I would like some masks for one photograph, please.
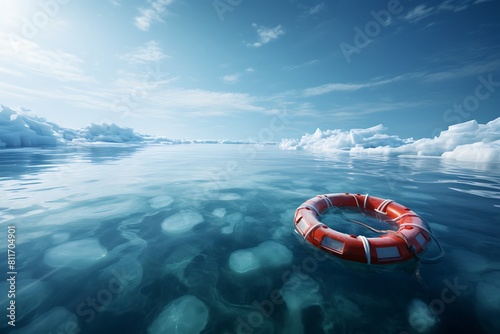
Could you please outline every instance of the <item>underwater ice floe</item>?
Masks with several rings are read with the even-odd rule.
[[[204,329],[208,321],[209,310],[205,304],[195,296],[189,295],[185,295],[175,300],[165,307],[148,329],[148,334],[160,334],[164,333],[175,334],[198,334]]]
[[[177,277],[180,281],[185,282],[185,269],[192,261],[196,257],[203,251],[197,247],[199,245],[188,244],[184,244],[177,247],[173,250],[165,260],[164,265],[165,272],[172,274]]]
[[[163,196],[158,196],[153,198],[149,200],[150,206],[155,209],[160,209],[168,206],[173,203],[174,199],[172,196],[166,195],[161,195]]]
[[[225,226],[221,229],[221,233],[226,234],[232,234],[236,225],[237,224],[242,221],[243,217],[242,213],[238,212],[225,216],[224,221],[227,225]]]
[[[216,198],[223,201],[229,201],[238,200],[242,198],[241,195],[234,193],[223,193],[219,195]]]
[[[99,281],[103,283],[113,295],[113,298],[103,306],[107,310],[117,313],[123,313],[134,310],[141,301],[139,300],[140,296],[136,291],[143,278],[143,268],[137,259],[132,256],[125,256],[115,263],[107,267],[99,276]]]
[[[287,319],[285,322],[285,328],[282,333],[306,333],[306,332],[302,323],[302,312],[307,308],[314,305],[322,306],[323,298],[319,291],[319,284],[308,276],[302,277],[298,273],[293,273],[290,277],[288,282],[284,284],[280,291],[283,299],[285,301],[287,308]]]
[[[223,218],[224,217],[226,213],[226,209],[224,208],[217,208],[212,211],[212,213],[213,215],[219,218]]]
[[[54,267],[67,267],[75,269],[85,269],[95,264],[107,255],[107,250],[101,245],[97,239],[91,238],[62,243],[50,249],[45,253],[44,262],[48,265]]]
[[[25,326],[11,332],[13,334],[21,334],[44,333],[79,333],[80,331],[76,315],[72,313],[63,307],[57,307],[35,318],[32,322]]]
[[[101,221],[120,217],[124,216],[126,212],[139,212],[144,211],[144,207],[142,201],[137,198],[129,196],[127,198],[115,196],[105,196],[97,199],[91,202],[75,202],[72,206],[52,212],[37,222],[37,225],[63,225],[78,222],[85,221],[86,225],[92,223],[97,224]]]
[[[500,319],[498,316],[500,313],[500,271],[493,271],[482,276],[483,281],[479,282],[476,288],[475,300],[476,310],[479,318],[483,327],[487,332],[494,333],[500,333]]]
[[[271,268],[289,265],[291,264],[293,256],[290,250],[283,245],[275,241],[266,241],[253,248],[242,249],[234,251],[230,256],[229,263],[231,270],[238,273],[244,273],[264,268]]]
[[[186,212],[181,212],[173,215],[165,219],[161,225],[163,230],[168,233],[181,233],[186,232],[190,230],[195,226],[203,222],[204,220],[203,216],[199,212],[193,211],[184,211]]]
[[[419,299],[413,299],[410,303],[408,309],[408,315],[409,313],[408,321],[412,328],[419,333],[424,333],[428,331],[436,324],[437,320],[436,316],[432,313],[428,305]]]
[[[464,250],[454,250],[451,254],[452,258],[458,269],[464,272],[473,273],[480,273],[486,270],[490,264],[487,259],[479,254],[470,251]]]

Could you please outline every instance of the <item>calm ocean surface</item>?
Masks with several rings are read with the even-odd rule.
[[[15,232],[15,297],[7,297],[12,283],[2,278],[0,285],[1,333],[217,333],[499,333],[500,326],[500,169],[498,164],[466,163],[427,158],[327,156],[300,151],[284,151],[275,146],[201,145],[88,147],[79,148],[0,150],[0,272],[9,279],[7,236],[10,225]],[[415,263],[383,270],[329,258],[300,243],[293,233],[293,215],[296,208],[307,199],[318,194],[339,192],[368,193],[374,196],[392,199],[407,206],[427,220],[446,252],[444,259],[436,264],[421,264],[420,271],[424,286],[415,278]],[[344,232],[372,235],[366,231],[343,220],[332,211],[323,217],[328,224]],[[15,327],[8,324],[10,300],[15,300]],[[434,243],[423,257],[438,254]],[[360,220],[366,219],[353,210],[345,214]]]

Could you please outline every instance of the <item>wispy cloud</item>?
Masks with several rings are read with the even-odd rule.
[[[405,19],[410,22],[417,22],[430,16],[435,15],[439,13],[444,11],[453,12],[457,12],[465,10],[470,7],[470,6],[489,1],[487,0],[446,0],[440,4],[428,8],[425,4],[418,5],[407,13],[404,18]]]
[[[255,72],[255,69],[251,68],[253,67],[248,67],[245,71],[250,73]]]
[[[308,14],[311,15],[317,14],[318,13],[322,11],[326,8],[326,5],[324,3],[320,3],[312,7],[308,10]]]
[[[240,74],[238,73],[234,73],[236,74],[227,75],[222,78],[223,82],[227,84],[233,84],[238,82],[240,78]]]
[[[312,61],[308,61],[301,64],[295,65],[289,65],[284,67],[283,69],[288,71],[295,70],[301,68],[310,66],[318,62],[318,60],[310,60]]]
[[[361,89],[374,87],[392,83],[417,77],[422,75],[421,74],[413,73],[410,74],[402,75],[387,79],[383,79],[375,80],[365,83],[356,84],[348,83],[332,83],[314,87],[305,89],[303,92],[303,96],[308,97],[321,95],[333,92],[345,92],[356,91]]]
[[[488,73],[499,70],[500,68],[500,60],[496,59],[484,61],[466,64],[466,65],[452,67],[445,70],[427,74],[424,79],[427,81],[440,81],[449,80],[472,76],[477,76],[481,74]]]
[[[158,62],[167,57],[163,52],[157,42],[152,40],[148,42],[144,45],[136,48],[131,52],[121,57],[122,58],[133,64],[143,64],[155,62]]]
[[[233,115],[238,112],[263,112],[267,109],[258,105],[257,99],[248,94],[242,93],[235,93],[212,91],[197,89],[165,89],[151,96],[150,102],[155,105],[160,106],[163,113],[172,113],[177,114],[181,112],[192,115],[211,116]]]
[[[332,116],[342,118],[343,120],[348,119],[357,119],[365,116],[370,114],[397,110],[399,111],[404,110],[431,105],[432,103],[428,101],[406,102],[398,102],[394,101],[388,102],[378,101],[374,101],[369,103],[364,102],[364,103],[353,104],[346,106],[338,107],[334,107],[329,110],[328,117]]]
[[[248,43],[247,46],[258,47],[259,47],[272,41],[277,39],[281,36],[285,34],[285,31],[281,25],[279,25],[273,28],[268,28],[264,26],[259,26],[255,23],[251,25],[256,29],[258,36],[258,41],[253,43]]]
[[[34,42],[23,38],[16,39],[15,49],[9,42],[9,38],[4,34],[0,32],[0,64],[11,64],[3,71],[16,72],[22,72],[39,75],[60,81],[69,82],[67,81],[80,82],[92,82],[95,80],[86,74],[83,68],[85,62],[80,58],[70,53],[44,49]]]
[[[150,28],[152,23],[156,21],[157,22],[163,22],[162,16],[167,12],[167,7],[171,5],[176,0],[147,0],[151,5],[147,8],[139,8],[139,16],[135,17],[134,22],[139,29],[143,31],[148,31]]]

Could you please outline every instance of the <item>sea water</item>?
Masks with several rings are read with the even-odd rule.
[[[15,297],[7,295],[12,286],[5,280],[0,281],[0,333],[274,333],[494,333],[500,331],[500,169],[498,164],[466,163],[436,158],[330,155],[281,150],[275,145],[203,145],[89,146],[76,148],[0,150],[0,250],[0,269],[4,278],[8,271],[8,227],[15,228]],[[293,232],[293,212],[304,201],[318,194],[342,192],[361,193],[394,200],[409,207],[426,220],[445,251],[445,256],[439,264],[420,264],[421,282],[416,278],[417,262],[383,268],[361,264],[354,265],[316,251],[299,240]],[[346,221],[342,215],[332,211],[323,217],[325,222],[343,232],[371,236],[370,231]],[[10,324],[8,305],[15,300],[15,327]],[[434,257],[439,251],[434,242],[423,257]],[[370,222],[354,209],[343,215]]]

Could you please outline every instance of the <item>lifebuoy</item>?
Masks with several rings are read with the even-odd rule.
[[[410,209],[391,200],[387,200],[367,195],[342,193],[334,194],[319,195],[306,201],[296,209],[294,220],[295,231],[315,247],[342,259],[369,264],[391,264],[406,261],[415,257],[425,249],[432,239],[429,230],[425,228],[423,219]],[[320,216],[333,207],[358,207],[364,212],[377,216],[380,220],[397,224],[398,230],[394,231],[390,230],[377,238],[370,238],[342,233],[328,227],[319,220]]]

